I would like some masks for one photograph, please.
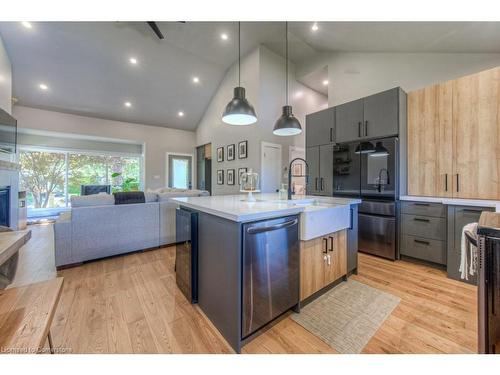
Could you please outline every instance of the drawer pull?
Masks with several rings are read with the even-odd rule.
[[[469,213],[477,213],[481,214],[482,212],[482,210],[474,209],[464,209],[461,211]]]
[[[431,244],[427,241],[420,240],[416,239],[414,239],[414,242],[417,243],[427,245],[427,246]]]
[[[426,222],[427,222],[427,223],[431,221],[429,219],[417,218],[412,219],[415,221]]]
[[[430,204],[426,203],[414,203],[415,206],[422,206],[426,207],[430,206]]]

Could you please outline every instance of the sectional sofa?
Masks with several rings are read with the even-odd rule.
[[[146,203],[115,205],[114,196],[107,194],[100,194],[77,197],[71,197],[72,210],[68,212],[61,214],[54,224],[55,261],[56,267],[61,267],[101,258],[175,243],[175,212],[178,205],[170,198],[186,196],[204,196],[210,194],[205,191],[195,190],[181,191],[170,189],[166,191],[145,193]]]

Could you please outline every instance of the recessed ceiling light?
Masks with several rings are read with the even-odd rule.
[[[32,24],[30,22],[24,21],[22,22],[22,26],[23,26],[28,29],[31,29],[32,28]]]
[[[295,97],[297,98],[301,98],[303,96],[303,92],[302,91],[298,91],[295,93]]]
[[[329,83],[329,81],[327,80],[323,80],[322,84],[325,86],[327,86]]]
[[[179,110],[178,115],[179,117],[183,117],[184,116],[184,112],[180,111]]]
[[[311,30],[314,31],[318,31],[319,28],[317,23],[315,23],[311,26]]]
[[[131,57],[130,59],[129,57],[129,62],[134,65],[135,65],[139,62],[138,61],[135,57]]]
[[[199,83],[200,81],[198,77],[193,77],[192,79],[193,83]]]
[[[132,106],[131,102],[127,101],[124,103],[125,108],[126,107],[131,107]]]
[[[228,40],[229,37],[228,36],[226,33],[222,33],[220,36],[222,40]]]
[[[45,91],[48,90],[48,86],[46,84],[42,83],[40,83],[39,86],[40,89]]]

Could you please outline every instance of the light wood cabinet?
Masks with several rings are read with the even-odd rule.
[[[460,198],[500,199],[500,68],[496,68],[454,80],[453,83],[453,129],[454,133],[453,164],[454,173],[453,184],[454,197]]]
[[[452,82],[442,83],[408,93],[408,187],[408,194],[418,196],[435,196],[452,197],[451,181],[453,171],[452,166],[452,146],[453,142],[452,121]]]
[[[331,234],[307,241],[301,241],[300,268],[300,299],[303,300],[343,276],[347,274],[347,253],[346,230],[342,230]]]
[[[429,196],[480,199],[500,199],[500,68],[496,68],[408,93],[408,195]]]

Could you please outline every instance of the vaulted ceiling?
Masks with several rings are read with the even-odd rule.
[[[13,93],[19,104],[29,106],[122,121],[194,130],[226,71],[237,60],[237,27],[235,23],[219,22],[159,22],[158,26],[166,39],[159,40],[145,22],[32,22],[30,28],[16,22],[0,22],[0,32],[13,66]],[[311,30],[312,22],[290,22],[290,59],[299,64],[315,58],[316,54],[335,52],[427,52],[500,53],[500,23],[486,22],[415,22],[407,23],[393,22],[321,22],[316,31]],[[262,44],[281,55],[284,51],[283,22],[251,22],[242,24],[242,55]],[[303,83],[319,91],[326,92],[321,83],[327,72],[322,70],[302,78]],[[42,83],[48,87],[44,90],[39,87]],[[131,57],[137,60],[135,64],[130,62]]]

